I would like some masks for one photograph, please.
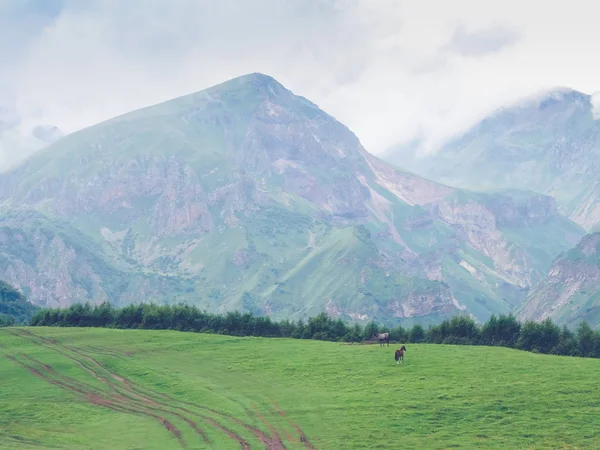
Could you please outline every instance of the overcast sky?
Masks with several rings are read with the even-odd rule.
[[[600,89],[599,18],[600,7],[594,0],[485,0],[11,0],[0,0],[0,103],[16,108],[26,124],[47,123],[69,132],[134,109],[196,91],[248,72],[267,73],[298,94],[304,95],[351,128],[370,152],[378,153],[395,144],[417,137],[425,138],[429,150],[454,133],[460,132],[497,106],[542,89],[563,85],[590,94]]]

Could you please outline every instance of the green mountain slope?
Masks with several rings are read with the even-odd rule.
[[[584,320],[596,327],[600,325],[600,233],[592,233],[584,237],[577,246],[558,257],[548,272],[548,276],[532,289],[527,300],[519,310],[519,317],[526,319],[541,320],[550,317],[558,323],[573,326]]]
[[[384,159],[426,177],[455,186],[480,190],[509,188],[530,190],[555,196],[563,212],[590,232],[600,221],[600,182],[597,175],[600,168],[600,121],[594,118],[590,96],[568,89],[558,89],[502,109],[486,118],[467,132],[451,141],[434,154],[424,157],[416,155],[414,146],[405,146],[392,149],[385,155]]]
[[[39,308],[31,303],[18,291],[12,286],[4,281],[0,281],[0,326],[6,325],[27,323]]]
[[[129,113],[62,138],[0,178],[0,195],[7,228],[23,233],[23,255],[32,254],[20,272],[14,261],[0,271],[39,304],[67,304],[86,298],[96,302],[106,299],[118,304],[140,301],[174,302],[182,300],[219,312],[237,308],[280,317],[305,317],[322,311],[356,320],[378,319],[387,322],[418,320],[424,322],[466,310],[483,321],[492,313],[506,313],[524,299],[530,287],[545,275],[553,258],[579,241],[584,230],[560,215],[552,198],[532,193],[511,191],[480,194],[448,187],[394,168],[366,152],[353,133],[309,101],[290,92],[271,77],[253,73],[200,92]],[[61,249],[52,253],[50,243],[38,237],[42,228],[55,231],[59,223],[65,231],[60,234]],[[33,214],[37,219],[10,220],[11,214]],[[53,261],[60,261],[60,270],[49,269]]]

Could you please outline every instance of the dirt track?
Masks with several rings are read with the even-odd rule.
[[[276,427],[266,420],[263,414],[258,410],[253,414],[245,408],[247,414],[256,416],[269,430],[269,434],[241,420],[226,413],[195,403],[178,400],[168,395],[145,388],[114,372],[79,348],[61,344],[56,340],[43,337],[26,330],[7,330],[12,334],[27,339],[61,354],[74,362],[97,380],[101,382],[106,389],[100,389],[59,373],[50,366],[23,354],[5,356],[43,380],[79,395],[89,403],[123,413],[140,415],[150,417],[158,421],[179,443],[182,448],[187,448],[187,442],[183,439],[181,431],[165,417],[170,416],[177,417],[186,423],[206,445],[215,448],[205,431],[192,418],[201,419],[203,427],[210,427],[220,431],[239,444],[241,449],[252,449],[251,445],[241,436],[223,424],[222,421],[231,421],[252,433],[264,446],[268,450],[287,450]],[[286,438],[303,444],[305,448],[315,450],[297,424],[288,419],[288,423],[296,430],[297,438],[287,435]],[[125,359],[125,356],[111,349],[93,347],[94,351],[115,357]],[[274,412],[284,417],[285,413],[274,403]]]

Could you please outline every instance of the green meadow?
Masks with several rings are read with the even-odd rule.
[[[518,449],[563,448],[567,449],[600,448],[600,397],[597,390],[600,360],[535,354],[504,348],[408,344],[404,364],[396,364],[393,355],[398,345],[350,345],[319,341],[265,338],[246,338],[168,331],[28,327],[0,329],[0,449],[180,449],[404,449],[495,448]]]

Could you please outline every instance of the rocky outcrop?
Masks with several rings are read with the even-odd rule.
[[[553,264],[548,273],[546,278],[537,285],[532,290],[525,304],[520,308],[519,315],[522,319],[543,320],[549,317],[561,324],[574,325],[583,320],[590,322],[595,326],[600,325],[600,319],[598,315],[600,311],[600,233],[594,233],[585,236],[576,247],[558,258]]]
[[[498,218],[491,210],[470,200],[465,203],[455,201],[438,203],[436,210],[439,218],[445,222],[455,227],[459,230],[461,240],[468,242],[472,247],[493,261],[493,268],[500,277],[509,283],[521,287],[530,287],[536,275],[532,269],[534,264],[524,250],[511,244],[508,240],[496,226]]]
[[[36,304],[49,307],[64,307],[76,302],[84,302],[91,300],[96,304],[110,299],[103,287],[102,273],[96,273],[93,261],[88,259],[85,254],[67,243],[61,236],[44,228],[27,231],[17,227],[0,226],[0,257],[3,279],[12,284],[34,300]]]

